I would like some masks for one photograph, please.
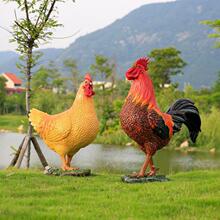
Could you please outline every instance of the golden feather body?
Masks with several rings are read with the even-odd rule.
[[[73,104],[71,108],[64,112],[58,114],[52,115],[43,112],[36,109],[32,109],[29,115],[29,119],[33,127],[48,146],[50,148],[61,156],[63,156],[67,154],[71,156],[73,155],[82,148],[90,144],[96,137],[98,133],[99,127],[99,122],[95,110],[94,102],[92,97],[88,97],[83,94],[83,90],[81,86],[77,94]]]

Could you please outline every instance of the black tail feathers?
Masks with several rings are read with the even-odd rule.
[[[169,109],[168,108],[167,114],[170,114],[172,117],[174,124],[173,130],[175,134],[177,132],[181,129],[183,123],[186,125],[189,131],[191,140],[195,143],[196,139],[198,135],[201,130],[201,121],[198,109],[197,108],[191,100],[187,99],[178,99],[174,104],[173,103]]]

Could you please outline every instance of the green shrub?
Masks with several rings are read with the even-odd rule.
[[[216,148],[220,149],[220,112],[218,109],[214,108],[212,108],[210,114],[205,113],[201,114],[202,124],[201,130],[202,130],[197,140],[196,146],[209,149],[212,148]]]
[[[121,129],[117,130],[110,130],[110,129],[99,135],[98,135],[95,141],[97,143],[107,144],[116,145],[125,145],[130,142],[132,142],[132,141]]]

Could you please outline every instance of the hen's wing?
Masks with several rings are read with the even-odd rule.
[[[161,139],[165,140],[169,138],[169,127],[166,125],[164,120],[162,116],[158,114],[155,110],[152,109],[148,111],[148,121],[151,127],[155,134],[161,138]]]
[[[71,131],[71,126],[72,128],[70,117],[68,111],[55,115],[50,115],[46,113],[40,111],[36,109],[32,109],[29,116],[29,120],[30,120],[32,125],[42,138],[50,142],[58,142],[63,140],[68,136]]]

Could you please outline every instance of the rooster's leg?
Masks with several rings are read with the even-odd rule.
[[[147,155],[146,153],[146,158],[139,172],[140,173],[134,173],[133,172],[132,177],[144,177],[145,176],[145,172],[148,166],[150,158],[148,153]]]
[[[146,170],[150,162],[151,157],[150,156],[149,154],[146,154],[146,158],[137,176],[138,177],[144,177]]]
[[[67,165],[69,170],[76,170],[80,168],[72,167],[70,165],[73,155],[70,155],[66,154],[66,165]]]
[[[155,167],[153,163],[153,160],[151,155],[150,158],[149,162],[150,168],[150,172],[147,173],[148,176],[155,176],[156,174],[157,169]]]

